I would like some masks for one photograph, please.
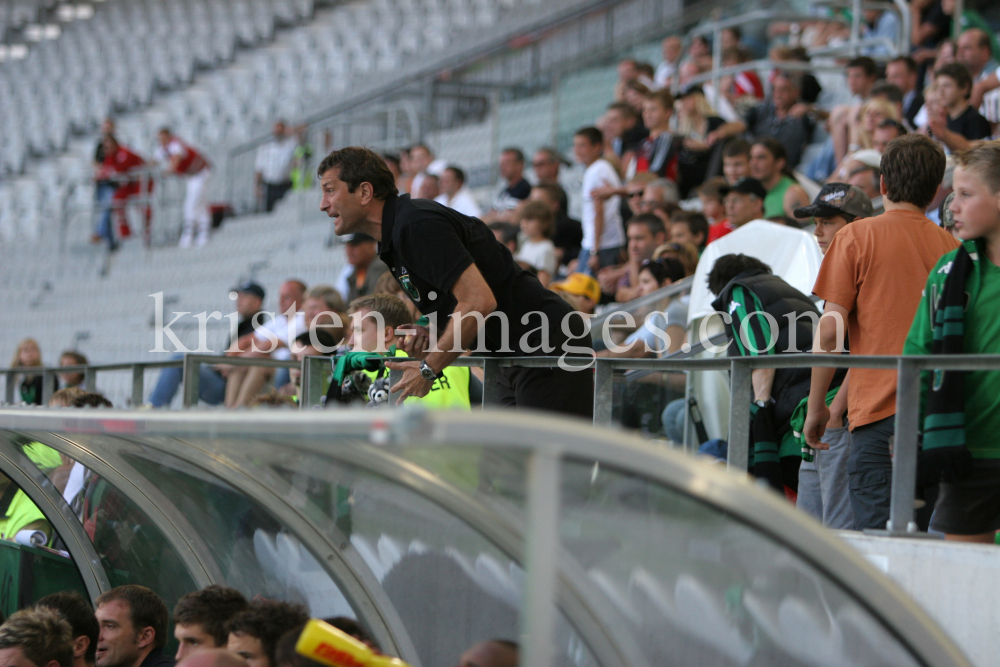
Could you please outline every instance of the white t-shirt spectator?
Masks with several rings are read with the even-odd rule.
[[[680,60],[676,63],[670,63],[666,61],[662,61],[656,68],[654,74],[654,82],[657,89],[661,89],[667,86],[668,80],[676,74],[680,63]]]
[[[255,160],[255,172],[259,172],[264,183],[273,184],[282,184],[290,180],[290,174],[294,153],[298,145],[296,137],[288,137],[280,140],[275,139],[258,147]]]
[[[294,320],[289,327],[289,321],[285,314],[279,313],[271,320],[258,327],[254,333],[257,348],[264,352],[270,350],[273,344],[271,338],[264,332],[271,332],[276,339],[283,345],[271,351],[272,358],[281,359],[290,359],[290,347],[297,336],[308,330],[304,311],[297,312]]]
[[[468,188],[462,187],[450,200],[446,194],[442,194],[437,197],[435,201],[464,215],[479,218],[481,215],[481,210]]]
[[[657,311],[650,314],[644,321],[641,327],[627,337],[624,345],[629,345],[637,341],[646,345],[643,349],[649,349],[655,351],[657,355],[662,354],[666,348],[663,336],[669,326],[678,326],[686,330],[687,322],[689,296],[685,296],[675,299],[669,304],[665,312]]]
[[[546,239],[538,242],[529,241],[525,241],[521,246],[515,258],[518,261],[524,262],[535,268],[538,271],[545,271],[550,277],[554,277],[557,269],[557,261],[555,255],[555,249],[551,240]]]
[[[594,248],[595,202],[591,194],[597,188],[610,186],[616,188],[622,188],[620,176],[606,159],[600,158],[590,165],[584,172],[582,192],[582,218],[583,236],[582,247],[589,250]],[[601,250],[625,246],[625,239],[620,210],[620,197],[616,195],[604,201],[604,219],[603,230],[599,245]]]

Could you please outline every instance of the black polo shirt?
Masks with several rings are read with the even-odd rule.
[[[946,126],[948,130],[959,134],[968,140],[972,141],[985,139],[992,135],[992,128],[990,123],[975,109],[971,106],[967,106],[963,113],[955,118],[948,117],[946,121]]]
[[[383,212],[380,257],[389,267],[392,274],[424,315],[437,314],[437,325],[442,332],[447,324],[447,317],[454,311],[457,301],[451,290],[458,278],[474,263],[491,289],[497,304],[496,310],[505,314],[509,325],[508,352],[502,352],[501,322],[498,315],[486,319],[485,339],[488,352],[511,356],[560,354],[567,338],[562,329],[563,318],[571,312],[569,305],[554,293],[542,287],[537,278],[519,267],[507,247],[497,241],[492,231],[479,219],[463,215],[431,200],[413,199],[407,194],[386,200]],[[548,344],[557,348],[554,352],[520,350],[521,339],[526,333],[528,346],[537,347],[542,341],[542,318],[535,312],[523,323],[522,318],[533,311],[544,313],[548,321]],[[572,331],[583,331],[580,317],[572,317]]]

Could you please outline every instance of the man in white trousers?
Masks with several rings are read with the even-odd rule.
[[[158,134],[160,146],[156,153],[156,159],[167,168],[169,172],[184,177],[186,181],[186,193],[183,211],[183,229],[179,244],[183,248],[190,247],[193,240],[197,246],[203,246],[208,242],[211,228],[211,219],[207,202],[207,184],[210,177],[210,165],[201,154],[172,134],[170,128],[162,128]],[[198,234],[195,239],[195,228]]]

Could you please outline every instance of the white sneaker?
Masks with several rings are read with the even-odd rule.
[[[210,238],[209,234],[207,232],[203,232],[198,235],[195,242],[196,247],[201,247],[207,244]]]

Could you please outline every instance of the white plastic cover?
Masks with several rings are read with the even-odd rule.
[[[754,220],[708,245],[701,257],[694,276],[689,307],[688,323],[711,314],[713,310],[711,305],[716,297],[707,289],[707,277],[716,260],[721,256],[732,253],[742,253],[759,259],[770,266],[774,274],[805,294],[810,296],[823,256],[813,235],[807,232],[764,220]]]

